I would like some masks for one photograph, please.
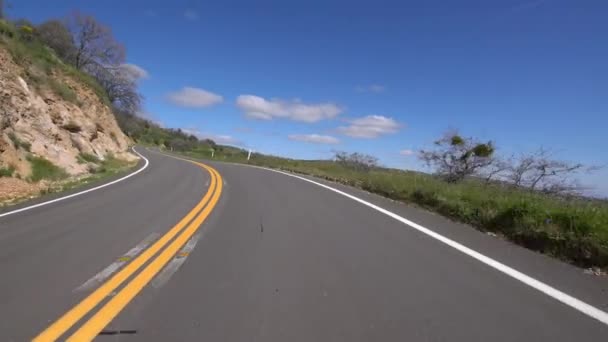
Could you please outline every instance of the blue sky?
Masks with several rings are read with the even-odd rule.
[[[600,0],[572,1],[568,0],[354,1],[128,1],[12,0],[11,17],[26,17],[36,22],[64,16],[74,10],[92,15],[111,27],[116,37],[127,46],[128,62],[141,67],[149,76],[139,82],[147,115],[169,127],[182,127],[216,139],[268,153],[301,158],[322,158],[331,156],[331,150],[360,151],[378,156],[385,165],[403,168],[422,168],[415,156],[401,151],[422,149],[449,128],[457,128],[465,135],[494,140],[503,154],[529,151],[540,146],[552,149],[559,158],[591,164],[608,165],[606,130],[608,126],[608,2]],[[598,187],[598,193],[608,195],[608,173],[606,169],[584,178],[584,182]]]

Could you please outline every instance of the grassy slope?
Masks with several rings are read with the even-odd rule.
[[[393,199],[409,203],[413,203],[458,221],[470,224],[483,231],[494,232],[530,249],[545,253],[584,267],[596,266],[608,268],[608,202],[598,200],[566,199],[553,197],[520,189],[493,184],[487,185],[474,179],[457,184],[448,184],[432,176],[422,173],[380,168],[367,172],[356,171],[331,161],[307,161],[286,159],[255,154],[250,161],[246,161],[246,151],[223,146],[223,150],[217,150],[214,160],[253,164],[311,175],[360,188]],[[207,148],[182,153],[195,158],[210,159],[211,155]]]

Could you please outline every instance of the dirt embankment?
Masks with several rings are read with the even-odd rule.
[[[120,159],[133,160],[137,158],[128,152],[129,140],[120,129],[110,109],[91,88],[56,70],[42,82],[36,82],[36,74],[40,72],[33,66],[28,69],[17,64],[9,52],[0,45],[0,202],[15,197],[23,197],[39,191],[40,184],[32,180],[33,168],[32,158],[45,159],[68,176],[84,176],[92,172],[91,166],[83,156],[103,160],[110,155]]]

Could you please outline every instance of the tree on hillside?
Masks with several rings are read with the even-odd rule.
[[[599,169],[595,166],[586,166],[581,163],[574,163],[555,159],[550,151],[540,147],[537,151],[530,153],[521,155],[508,170],[508,178],[514,185],[553,194],[568,194],[577,193],[584,189],[572,178],[577,174],[584,172],[588,173]]]
[[[4,0],[0,0],[0,19],[4,19]]]
[[[496,181],[504,180],[506,174],[512,167],[512,158],[504,159],[500,157],[493,157],[491,163],[480,171],[480,174],[485,178],[485,182],[488,183]]]
[[[483,143],[473,138],[464,138],[456,132],[448,132],[441,138],[435,142],[435,149],[431,150],[421,150],[419,158],[429,166],[434,168],[436,173],[449,182],[457,182],[462,180],[468,176],[474,175],[494,162],[494,157],[495,148],[491,141]]]
[[[123,45],[117,42],[114,38],[110,28],[98,22],[91,16],[83,15],[79,13],[75,13],[67,19],[67,26],[72,35],[75,44],[74,59],[73,63],[78,69],[85,70],[94,64],[105,65],[119,65],[123,63],[125,59],[125,49]]]
[[[97,64],[90,64],[88,72],[93,75],[106,92],[113,105],[123,111],[131,113],[136,113],[140,108],[142,98],[137,89],[137,76],[132,74],[132,70],[123,65],[113,66],[101,66]]]
[[[36,33],[40,40],[55,51],[58,56],[64,61],[72,64],[75,53],[75,47],[73,37],[65,25],[60,20],[49,20],[39,25],[36,29]]]

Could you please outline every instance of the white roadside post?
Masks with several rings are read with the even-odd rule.
[[[249,162],[251,155],[252,151],[250,150],[252,149],[249,149],[247,159]]]
[[[211,149],[211,158],[214,158],[214,149]]]

